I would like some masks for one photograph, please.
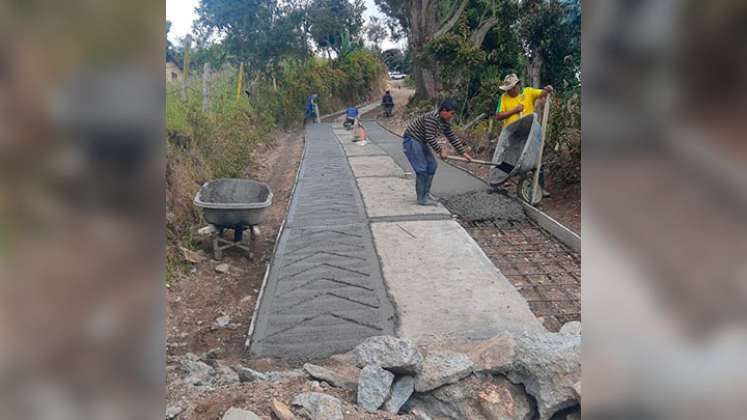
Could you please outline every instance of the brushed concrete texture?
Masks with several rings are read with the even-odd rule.
[[[431,190],[432,194],[438,197],[445,198],[456,195],[477,191],[488,191],[490,188],[488,184],[464,171],[449,164],[437,158],[438,163],[438,167]],[[402,142],[402,138],[391,133],[381,127],[378,123],[372,122],[366,124],[369,140],[378,146],[391,156],[398,165],[406,172],[412,172],[412,169],[403,151]],[[454,150],[450,150],[450,154],[454,154]]]
[[[383,222],[371,224],[377,252],[380,256],[385,283],[397,309],[399,321],[398,336],[410,338],[421,344],[430,344],[435,341],[461,342],[488,338],[505,331],[544,330],[543,326],[531,312],[526,301],[492,263],[479,246],[458,223],[449,220],[438,221]]]
[[[357,180],[369,218],[399,216],[432,215],[442,215],[449,216],[450,214],[446,208],[439,204],[435,206],[421,206],[416,203],[415,181],[411,179],[393,177],[389,178],[383,177],[364,177]]]
[[[346,157],[329,124],[307,125],[305,151],[296,188],[289,207],[287,222],[280,236],[257,312],[255,326],[250,343],[250,352],[253,356],[292,359],[313,359],[347,351],[370,336],[392,334],[394,329],[394,309],[385,290],[377,255],[359,191]]]
[[[405,175],[401,168],[388,156],[369,156],[367,157],[349,157],[349,161],[355,176],[358,177],[384,176],[389,177],[402,177]]]

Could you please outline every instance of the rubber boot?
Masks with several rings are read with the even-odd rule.
[[[431,174],[427,175],[426,174],[426,179],[424,193],[424,197],[426,202],[431,205],[437,205],[438,203],[435,199],[430,193],[430,191],[433,179],[435,175]]]
[[[427,174],[416,174],[416,189],[417,203],[420,205],[428,205],[425,197],[425,190],[427,182]]]

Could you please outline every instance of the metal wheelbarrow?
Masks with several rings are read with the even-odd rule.
[[[197,193],[194,199],[194,204],[202,209],[205,220],[209,223],[208,231],[212,236],[214,257],[218,260],[222,258],[222,251],[232,247],[238,247],[250,253],[251,249],[244,240],[243,235],[244,230],[249,230],[252,242],[258,231],[256,227],[262,222],[264,210],[271,206],[273,195],[269,185],[251,180],[223,178],[205,183]],[[232,229],[234,233],[234,241],[226,240],[223,235],[225,229]]]
[[[533,173],[537,169],[542,145],[542,128],[538,121],[536,114],[530,114],[510,124],[503,129],[498,139],[492,162],[501,162],[509,165],[494,166],[491,170],[488,177],[488,181],[491,186],[497,187],[503,184],[514,176],[519,176],[520,180],[517,184],[517,195],[523,200],[534,205],[541,200],[542,194],[533,195]]]
[[[544,145],[544,131],[537,119],[537,114],[532,113],[508,125],[502,130],[491,162],[472,159],[472,163],[492,166],[488,176],[488,183],[495,189],[515,176],[519,176],[520,180],[517,184],[517,195],[524,201],[533,205],[537,204],[542,198],[541,190],[535,194],[534,189],[538,182],[538,176],[537,172],[541,167],[542,150]],[[467,161],[460,157],[448,156],[451,160]]]

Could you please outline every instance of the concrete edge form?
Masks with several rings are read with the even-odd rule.
[[[574,251],[580,253],[581,251],[581,240],[580,236],[551,217],[545,213],[523,201],[519,200],[523,207],[527,216],[557,239]]]

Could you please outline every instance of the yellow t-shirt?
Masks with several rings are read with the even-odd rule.
[[[496,113],[509,111],[514,109],[517,105],[521,104],[525,105],[523,111],[519,114],[514,114],[503,120],[503,125],[504,127],[523,117],[528,115],[534,112],[534,103],[539,96],[544,91],[540,89],[524,87],[520,94],[515,97],[510,96],[508,93],[504,93],[500,98],[499,103],[496,109]]]

